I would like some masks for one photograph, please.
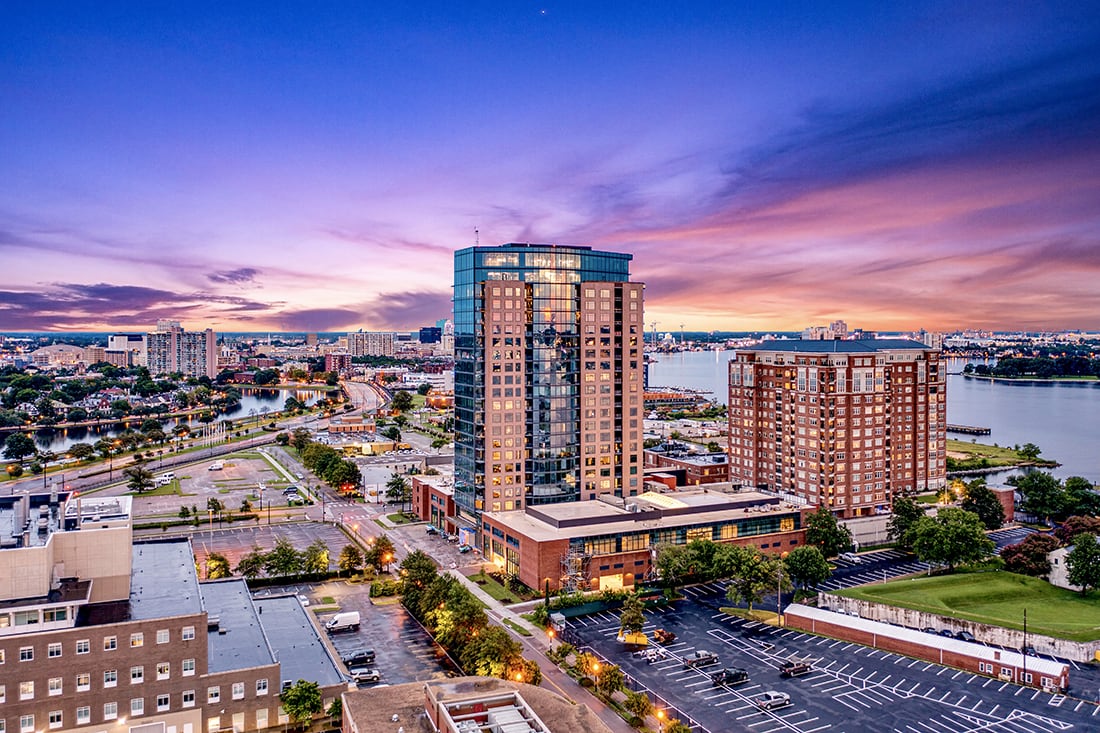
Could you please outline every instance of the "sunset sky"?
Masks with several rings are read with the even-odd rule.
[[[64,3],[9,0],[0,11],[0,331],[146,329],[165,316],[218,331],[412,329],[449,315],[455,248],[516,241],[580,244],[633,253],[632,278],[646,282],[647,320],[666,330],[792,330],[842,317],[852,326],[883,330],[979,328],[1100,330],[1100,4],[1075,2],[469,2]]]

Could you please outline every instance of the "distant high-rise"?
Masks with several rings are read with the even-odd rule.
[[[217,374],[217,355],[216,334],[210,329],[200,332],[187,332],[175,322],[158,321],[158,331],[146,334],[147,366],[152,375],[180,373],[186,376],[215,378]]]
[[[520,509],[525,505],[590,499],[602,494],[633,496],[642,486],[642,406],[643,284],[629,281],[629,254],[594,251],[588,247],[535,244],[508,244],[496,247],[470,247],[455,253],[454,318],[456,431],[455,500],[462,516],[475,525],[480,512]]]
[[[395,352],[395,334],[391,332],[366,332],[360,331],[347,334],[347,350],[353,356],[392,356]]]
[[[843,518],[888,512],[895,496],[942,488],[946,482],[946,377],[939,351],[907,339],[772,341],[738,351],[729,364],[729,444],[732,481],[782,492],[808,504],[825,506]]]

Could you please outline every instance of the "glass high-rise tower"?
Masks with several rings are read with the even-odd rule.
[[[507,244],[495,247],[473,247],[456,251],[454,293],[456,448],[455,461],[455,500],[462,517],[475,523],[481,512],[521,509],[526,505],[595,498],[599,494],[636,495],[642,487],[643,348],[643,284],[629,281],[630,254],[595,251],[588,247],[537,244]]]

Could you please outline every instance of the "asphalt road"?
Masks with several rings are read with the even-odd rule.
[[[836,640],[748,622],[718,611],[722,590],[718,585],[693,589],[699,598],[676,602],[670,609],[647,612],[647,633],[660,626],[677,634],[664,659],[651,664],[641,655],[628,652],[615,638],[620,626],[616,614],[604,613],[571,621],[563,638],[582,647],[587,647],[609,662],[618,664],[635,679],[634,689],[645,689],[674,716],[695,723],[695,730],[716,733],[732,730],[751,730],[755,733],[837,731],[894,731],[898,733],[959,733],[963,731],[1004,731],[1029,732],[1100,729],[1100,707],[1088,700],[1050,694],[945,667]],[[740,667],[749,671],[749,682],[735,687],[713,686],[709,674],[723,667]],[[685,668],[681,658],[702,648],[719,654],[720,664],[699,669]],[[766,712],[755,705],[759,694],[771,690],[789,693],[792,705]],[[797,679],[781,679],[778,665],[789,659],[811,660],[813,672]]]

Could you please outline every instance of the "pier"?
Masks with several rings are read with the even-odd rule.
[[[947,432],[960,433],[974,435],[987,435],[991,434],[991,429],[987,427],[961,425],[947,424],[946,428]]]

